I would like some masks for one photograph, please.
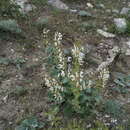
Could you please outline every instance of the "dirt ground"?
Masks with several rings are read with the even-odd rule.
[[[108,57],[108,50],[117,45],[121,47],[123,42],[127,41],[130,38],[127,36],[118,36],[115,38],[105,38],[97,34],[96,29],[85,32],[80,28],[80,23],[86,21],[86,20],[80,18],[75,14],[67,12],[54,10],[51,6],[46,5],[43,7],[41,7],[34,11],[28,14],[28,19],[23,20],[19,19],[18,20],[21,27],[24,31],[25,37],[23,38],[18,37],[18,38],[14,35],[10,35],[8,39],[0,39],[0,58],[5,61],[0,62],[0,130],[14,130],[15,126],[22,120],[27,117],[31,115],[35,115],[39,120],[44,121],[46,117],[45,116],[49,106],[48,103],[47,93],[47,89],[44,85],[43,77],[44,77],[45,62],[43,59],[45,56],[45,50],[43,41],[42,36],[42,30],[37,29],[33,24],[39,17],[44,18],[50,18],[49,22],[46,28],[50,30],[53,37],[54,32],[57,31],[61,32],[63,35],[63,46],[68,49],[72,46],[75,40],[80,40],[83,45],[89,47],[91,51],[90,59],[95,60],[96,63],[90,62],[89,66],[93,65],[97,66],[101,59],[101,62]],[[117,17],[118,15],[114,16],[104,11],[104,9],[98,9],[96,10],[90,10],[95,17],[93,18],[87,19],[87,22],[96,24],[96,28],[101,28],[108,25],[112,22],[113,17]],[[122,63],[122,59],[118,59],[117,68],[113,70],[122,72],[126,74],[130,74],[130,69],[128,65],[130,60],[128,56]],[[108,9],[116,8],[120,10],[124,6],[126,6],[126,0],[121,0],[117,3],[116,0],[110,0],[112,1],[105,0],[104,3],[105,7]],[[72,3],[66,2],[69,7],[79,10],[85,9],[86,5],[82,2]],[[124,97],[121,95],[119,95],[119,99],[127,102],[130,98],[129,96]],[[100,50],[100,43],[103,43],[103,48],[105,51]],[[101,56],[101,58],[95,58],[95,56]],[[95,4],[94,1],[91,3]],[[50,39],[53,39],[51,36]]]

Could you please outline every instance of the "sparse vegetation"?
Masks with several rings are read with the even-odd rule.
[[[129,130],[130,128],[129,121],[130,123],[130,75],[130,37],[130,26],[129,15],[130,2],[127,0],[95,0],[91,1],[85,0],[23,0],[19,1],[7,0],[1,0],[0,3],[0,81],[0,130],[53,130]],[[98,30],[99,30],[106,35],[100,34]]]

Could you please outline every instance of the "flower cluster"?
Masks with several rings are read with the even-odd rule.
[[[72,50],[73,57],[77,58],[80,65],[83,65],[84,61],[83,60],[85,56],[84,52],[84,48],[83,47],[79,47],[75,45],[74,44],[74,48]]]
[[[72,68],[68,70],[68,75],[69,79],[71,79],[75,85],[75,87],[80,88],[78,89],[82,90],[86,88],[86,85],[84,81],[84,69],[83,71],[82,67],[84,63],[85,54],[84,53],[84,48],[79,45],[78,47],[78,45],[74,45],[74,48],[72,50],[72,58],[70,58],[74,60],[71,62],[74,62]]]
[[[65,78],[69,79],[70,83],[74,88],[78,88],[79,91],[82,91],[86,89],[86,88],[90,88],[92,87],[94,83],[93,79],[86,79],[85,71],[83,67],[85,55],[84,52],[84,48],[77,44],[75,44],[73,49],[72,50],[72,56],[67,57],[67,60],[66,58],[64,54],[63,54],[61,42],[62,38],[62,34],[58,32],[55,33],[54,42],[54,50],[55,50],[53,54],[55,55],[53,55],[56,59],[56,67],[58,70],[56,77],[50,76],[45,76],[45,83],[49,88],[49,89],[54,96],[57,102],[58,101],[62,100],[62,98],[61,92],[62,92],[66,90],[66,88],[62,82],[63,79]],[[107,82],[109,78],[109,73],[108,69],[104,68],[100,72],[100,77],[102,80],[102,86],[105,87]]]
[[[62,51],[61,46],[62,34],[57,32],[55,33],[54,44],[56,51],[55,53],[58,60],[58,65],[57,66],[60,71],[59,75],[57,76],[63,76],[64,78],[65,74],[65,60],[64,55]]]
[[[99,77],[102,81],[102,87],[104,88],[106,85],[110,77],[110,73],[108,69],[109,68],[105,68],[100,72],[100,76]]]
[[[44,44],[47,45],[48,45],[48,39],[47,41],[48,34],[50,30],[49,30],[45,28],[44,30],[43,28],[43,34],[42,32],[43,36],[42,34],[44,40]]]
[[[44,78],[45,80],[45,84],[49,89],[52,94],[53,94],[55,101],[60,102],[62,99],[61,93],[59,92],[63,92],[63,87],[58,83],[56,79],[52,78],[46,74]]]

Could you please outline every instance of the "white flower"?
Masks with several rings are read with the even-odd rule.
[[[62,69],[61,73],[61,77],[62,75],[64,78],[65,74],[65,73]]]
[[[91,80],[89,80],[87,87],[87,88],[91,88],[93,84],[93,81]]]
[[[64,67],[64,65],[63,64],[59,64],[58,67],[59,69],[63,69]]]
[[[80,78],[83,78],[84,76],[84,72],[82,71],[80,71]]]
[[[102,80],[103,87],[105,87],[106,84],[109,79],[110,75],[108,68],[104,68],[100,73],[99,79],[100,77]]]
[[[45,28],[44,30],[43,28],[43,34],[48,34],[48,32],[51,31]]]
[[[72,53],[74,57],[78,57],[79,52],[80,52],[78,47],[75,45],[74,46],[73,50],[72,48]]]
[[[67,59],[68,62],[71,62],[72,61],[72,57],[69,56]]]
[[[71,75],[69,76],[72,81],[75,81],[76,79],[74,75]]]
[[[53,45],[58,46],[58,43],[56,42],[53,43],[55,44]]]
[[[58,32],[56,32],[55,35],[54,39],[57,43],[61,43],[60,42],[62,39],[62,34]]]
[[[51,86],[49,89],[51,89],[49,90],[53,92],[55,88]]]
[[[73,50],[72,48],[72,53],[75,58],[78,58],[78,61],[80,65],[83,65],[84,60],[83,62],[83,60],[85,56],[86,55],[82,52],[84,51],[83,47],[80,48],[75,45],[74,46]]]

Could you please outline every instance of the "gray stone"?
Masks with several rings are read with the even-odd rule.
[[[99,8],[105,9],[105,5],[103,4],[97,4],[96,7]]]
[[[94,7],[91,3],[87,3],[87,5],[89,8],[93,8]]]
[[[130,49],[130,40],[125,44],[127,44]]]
[[[126,41],[126,45],[129,47],[127,47],[125,55],[126,54],[128,56],[130,56],[130,39],[127,43]]]
[[[36,8],[35,6],[28,3],[28,0],[12,0],[10,1],[20,6],[20,12],[24,14],[29,12]]]
[[[127,15],[130,10],[130,8],[128,8],[124,7],[124,9],[123,7],[120,13],[120,14]]]
[[[49,0],[48,3],[54,7],[59,8],[57,9],[68,10],[69,8],[66,4],[59,0]]]
[[[75,13],[77,13],[77,10],[75,9],[70,9],[70,12]]]
[[[127,23],[125,18],[115,18],[114,21],[117,31],[121,32],[125,32],[127,28]]]
[[[116,36],[113,34],[100,29],[98,29],[97,32],[101,35],[107,38],[112,38]]]
[[[106,11],[107,13],[111,13],[111,10],[110,9],[106,9]]]
[[[119,10],[115,9],[113,9],[112,12],[118,14],[119,12]]]

